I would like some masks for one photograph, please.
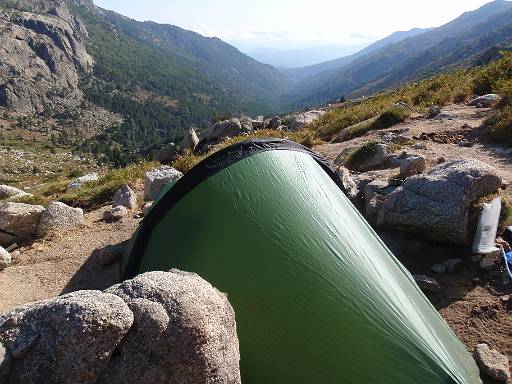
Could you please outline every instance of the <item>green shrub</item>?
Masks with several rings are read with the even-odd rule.
[[[508,145],[512,145],[512,106],[509,106],[500,111],[493,115],[484,122],[484,125],[488,127],[490,136],[494,140],[498,142],[504,143]]]
[[[354,151],[348,154],[344,164],[350,169],[351,165],[363,162],[369,157],[371,157],[376,151],[377,146],[379,145],[379,141],[369,141]]]

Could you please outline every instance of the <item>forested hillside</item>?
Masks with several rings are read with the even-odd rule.
[[[337,68],[331,68],[297,84],[288,93],[288,97],[293,106],[312,105],[338,99],[342,96],[361,96],[411,81],[417,80],[453,68],[469,67],[477,63],[479,58],[494,46],[505,47],[512,42],[512,2],[497,0],[471,12],[467,12],[456,19],[442,26],[408,38],[369,53]]]

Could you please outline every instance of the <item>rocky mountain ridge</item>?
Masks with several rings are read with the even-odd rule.
[[[46,15],[6,9],[0,10],[0,26],[3,56],[0,66],[0,105],[22,114],[40,114],[45,112],[60,111],[67,107],[78,107],[84,97],[80,87],[80,77],[91,73],[93,66],[93,58],[87,53],[84,43],[88,33],[80,20],[71,13],[65,4],[61,3],[50,9]]]

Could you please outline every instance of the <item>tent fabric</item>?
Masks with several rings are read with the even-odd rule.
[[[285,141],[270,140],[238,144],[201,163],[160,197],[134,237],[122,267],[126,277],[147,271],[176,268],[197,273],[227,295],[235,311],[240,345],[242,382],[250,384],[270,383],[449,384],[480,384],[478,369],[470,355],[420,290],[409,273],[392,254],[345,196],[335,175],[311,151]]]

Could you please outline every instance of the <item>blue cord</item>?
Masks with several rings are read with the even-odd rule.
[[[509,276],[512,281],[512,273],[511,269],[512,265],[512,251],[505,253],[504,249],[502,247],[502,252],[504,259],[506,268]]]

